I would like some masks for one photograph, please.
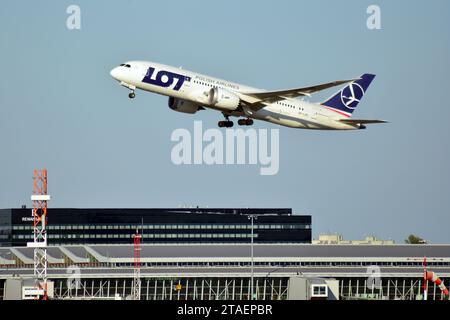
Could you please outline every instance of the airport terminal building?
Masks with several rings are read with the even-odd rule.
[[[47,275],[52,287],[52,299],[128,299],[135,291],[135,250],[132,237],[138,228],[143,237],[140,253],[140,300],[251,300],[251,288],[254,287],[254,300],[332,299],[421,299],[424,282],[423,259],[427,258],[428,269],[436,273],[447,286],[450,278],[450,245],[340,244],[311,244],[311,216],[293,215],[291,209],[223,209],[196,208],[156,209],[58,209],[50,208],[49,212],[47,257],[48,261]],[[31,209],[0,209],[0,299],[9,299],[16,288],[25,287],[33,279],[34,265],[33,248],[27,247],[32,235]],[[436,284],[429,283],[429,300],[448,299]],[[78,271],[79,279],[75,288],[69,283],[74,271]],[[253,237],[255,245],[251,244],[251,215],[254,219]]]
[[[450,276],[450,245],[323,245],[301,244],[260,244],[254,244],[254,287],[255,300],[278,300],[293,299],[302,293],[309,299],[322,297],[322,288],[327,299],[392,299],[413,300],[421,298],[423,287],[423,258],[427,256],[428,270],[434,271],[448,287]],[[251,244],[194,243],[190,244],[143,244],[141,252],[141,300],[248,300],[250,296],[252,269]],[[133,293],[134,262],[133,245],[61,245],[48,248],[48,278],[54,283],[53,299],[114,299],[118,297],[125,299]],[[0,252],[0,299],[7,297],[8,281],[33,279],[33,249],[25,247],[1,247]],[[429,282],[428,300],[447,299],[436,284]],[[74,287],[68,287],[75,270],[79,270],[79,284]],[[301,280],[310,282],[309,290],[300,284]]]
[[[311,243],[312,237],[311,216],[305,215],[292,215],[292,209],[238,209],[201,208],[101,209],[88,209],[50,208],[49,213],[48,224],[47,228],[49,245],[86,244],[132,244],[132,236],[138,229],[143,238],[143,243],[249,243],[251,239],[251,221],[250,216],[254,214],[254,224],[253,235],[255,243]],[[32,209],[23,208],[19,209],[0,209],[0,246],[25,246],[32,238]]]

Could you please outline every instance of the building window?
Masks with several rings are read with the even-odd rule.
[[[312,285],[311,288],[311,296],[314,297],[327,297],[328,295],[327,285],[323,284],[319,284],[321,285]]]

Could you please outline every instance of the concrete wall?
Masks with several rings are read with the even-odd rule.
[[[311,300],[311,290],[313,284],[317,284],[326,285],[328,289],[328,295],[327,300],[339,300],[339,281],[334,279],[308,278],[301,276],[295,276],[289,278],[288,294],[288,300]]]
[[[22,280],[20,279],[8,279],[5,281],[4,296],[4,300],[21,300],[22,298]]]

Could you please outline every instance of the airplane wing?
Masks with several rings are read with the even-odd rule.
[[[248,104],[253,108],[258,109],[262,107],[266,104],[268,104],[287,99],[288,98],[293,98],[301,96],[309,96],[313,93],[333,87],[346,83],[358,80],[359,78],[355,79],[335,81],[323,84],[307,87],[297,88],[284,90],[274,91],[250,92],[246,92],[240,93],[241,100]]]
[[[349,118],[351,119],[339,119],[338,121],[349,124],[368,124],[383,123],[387,123],[387,121],[383,120],[379,120],[361,119],[353,119]]]

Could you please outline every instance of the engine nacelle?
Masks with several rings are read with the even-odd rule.
[[[169,97],[168,102],[168,106],[173,110],[179,112],[193,114],[197,112],[197,111],[202,108],[198,105],[192,102],[172,97]]]
[[[235,94],[224,89],[215,87],[210,89],[208,99],[209,97],[209,104],[214,107],[227,110],[234,110],[238,108],[239,106],[240,101],[239,97]]]

